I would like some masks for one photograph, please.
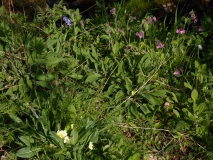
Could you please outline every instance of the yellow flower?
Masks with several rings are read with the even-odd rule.
[[[89,147],[87,147],[91,150],[93,150],[93,142],[89,142]]]
[[[50,148],[51,148],[55,149],[56,147],[54,144],[50,144]]]
[[[132,91],[131,94],[134,95],[135,93],[135,91]]]
[[[75,128],[74,127],[74,124],[71,124],[71,129]]]
[[[67,136],[67,134],[66,130],[63,130],[59,131],[58,129],[57,134],[60,138],[63,138]]]
[[[67,135],[64,139],[64,143],[68,143],[69,141],[70,140],[68,136]]]

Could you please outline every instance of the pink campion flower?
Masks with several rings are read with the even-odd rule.
[[[130,15],[129,20],[136,20],[136,16],[131,16]]]
[[[117,30],[118,33],[122,33],[123,32],[119,27]]]
[[[194,22],[195,23],[199,22],[198,21],[198,20],[194,12],[195,11],[192,11],[190,12],[191,18]]]
[[[110,10],[110,12],[112,15],[116,15],[116,8],[114,8]]]
[[[146,24],[150,24],[152,20],[152,18],[150,16],[146,22]]]
[[[136,32],[136,37],[137,35],[140,39],[143,38],[144,38],[144,32]]]
[[[159,49],[164,47],[164,45],[161,41],[157,40],[156,43],[156,48]]]
[[[202,28],[199,26],[197,27],[198,31],[202,31]]]
[[[180,72],[178,71],[180,70],[175,70],[175,72],[173,74],[176,76],[178,76]]]
[[[152,19],[155,23],[156,21],[156,17],[154,16],[153,15]]]
[[[184,34],[185,32],[185,30],[181,28],[180,28],[176,30],[176,33],[180,34]]]

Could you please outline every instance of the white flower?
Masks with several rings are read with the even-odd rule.
[[[89,147],[87,147],[91,150],[93,150],[93,142],[89,142]]]
[[[64,143],[68,143],[69,141],[70,140],[68,136],[67,135],[64,139]]]
[[[199,44],[198,47],[201,51],[202,49],[202,45]]]
[[[59,131],[58,129],[57,134],[60,138],[63,138],[67,136],[67,132],[68,131],[64,130]]]

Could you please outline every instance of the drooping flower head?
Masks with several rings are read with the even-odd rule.
[[[144,32],[136,32],[136,36],[140,38],[140,39],[143,38],[144,38]]]
[[[197,24],[198,20],[193,10],[190,12],[191,18],[195,24],[196,22]]]
[[[112,15],[116,15],[116,8],[114,8],[110,10],[110,12]]]

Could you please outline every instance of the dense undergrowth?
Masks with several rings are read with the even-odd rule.
[[[120,4],[116,4],[109,13],[93,19],[83,19],[77,10],[68,10],[60,4],[51,9],[37,13],[33,22],[26,22],[24,15],[11,13],[7,16],[3,7],[1,7],[0,36],[0,146],[0,154],[2,159],[71,159],[117,159],[132,160],[147,159],[151,160],[158,159],[213,159],[212,147],[213,143],[212,139],[213,93],[212,56],[213,45],[212,41],[213,24],[210,18],[204,16],[202,19],[198,19],[193,11],[182,17],[176,13],[172,22],[167,26],[166,18],[162,21],[156,19],[155,15],[147,14],[144,18],[139,19],[130,13]]]

